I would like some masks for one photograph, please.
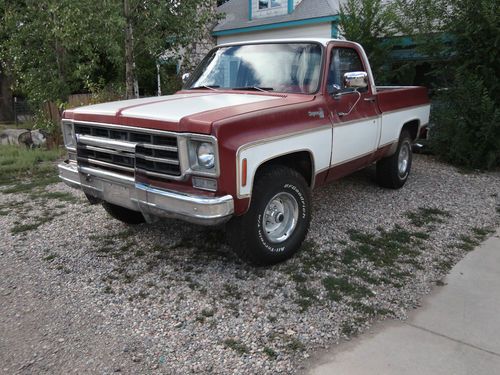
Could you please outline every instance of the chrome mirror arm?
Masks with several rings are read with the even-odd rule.
[[[347,113],[343,112],[338,112],[338,115],[341,117],[350,115],[361,99],[362,95],[361,94],[358,90],[353,91],[358,94],[358,97],[356,101],[351,107],[349,111]]]

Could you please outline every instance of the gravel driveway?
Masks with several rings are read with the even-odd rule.
[[[363,331],[376,320],[388,318],[404,319],[408,310],[418,306],[420,298],[434,287],[457,261],[500,222],[500,173],[464,174],[427,156],[416,155],[408,184],[400,191],[383,190],[373,183],[373,169],[368,169],[313,192],[314,212],[310,233],[300,254],[288,262],[269,268],[254,268],[240,262],[224,243],[224,229],[209,229],[174,221],[130,227],[109,218],[101,207],[88,205],[82,194],[59,184],[46,187],[3,188],[0,203],[0,373],[76,373],[249,374],[300,373],[302,363],[317,350]]]

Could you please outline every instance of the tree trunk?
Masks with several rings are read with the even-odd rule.
[[[0,121],[14,121],[13,109],[12,92],[11,92],[9,79],[3,73],[0,67]]]
[[[135,70],[134,51],[133,28],[131,16],[130,11],[130,7],[129,0],[124,0],[124,15],[126,23],[125,30],[125,51],[126,77],[126,98],[128,99],[138,97],[138,87],[136,79]]]

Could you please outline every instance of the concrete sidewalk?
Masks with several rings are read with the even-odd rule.
[[[311,375],[404,374],[425,374],[440,375],[483,374],[487,375],[500,374],[500,229],[496,234],[477,248],[456,265],[444,281],[447,285],[437,289],[434,293],[423,301],[423,307],[411,313],[407,321],[390,321],[379,324],[374,330],[346,343],[336,346],[306,373]]]

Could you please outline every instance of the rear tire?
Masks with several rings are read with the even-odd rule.
[[[293,256],[299,249],[308,232],[311,215],[311,205],[310,190],[303,176],[293,169],[283,166],[270,166],[259,173],[255,180],[250,207],[247,213],[241,216],[233,218],[226,226],[228,241],[237,255],[241,258],[255,265],[269,265],[281,262]]]
[[[114,218],[124,223],[133,225],[140,224],[145,222],[145,218],[140,212],[136,211],[106,202],[103,202],[102,205],[108,214]]]
[[[403,130],[401,134],[396,152],[392,155],[378,161],[376,165],[376,178],[379,185],[386,188],[397,189],[401,188],[406,182],[411,171],[412,159],[412,140],[408,131]]]

